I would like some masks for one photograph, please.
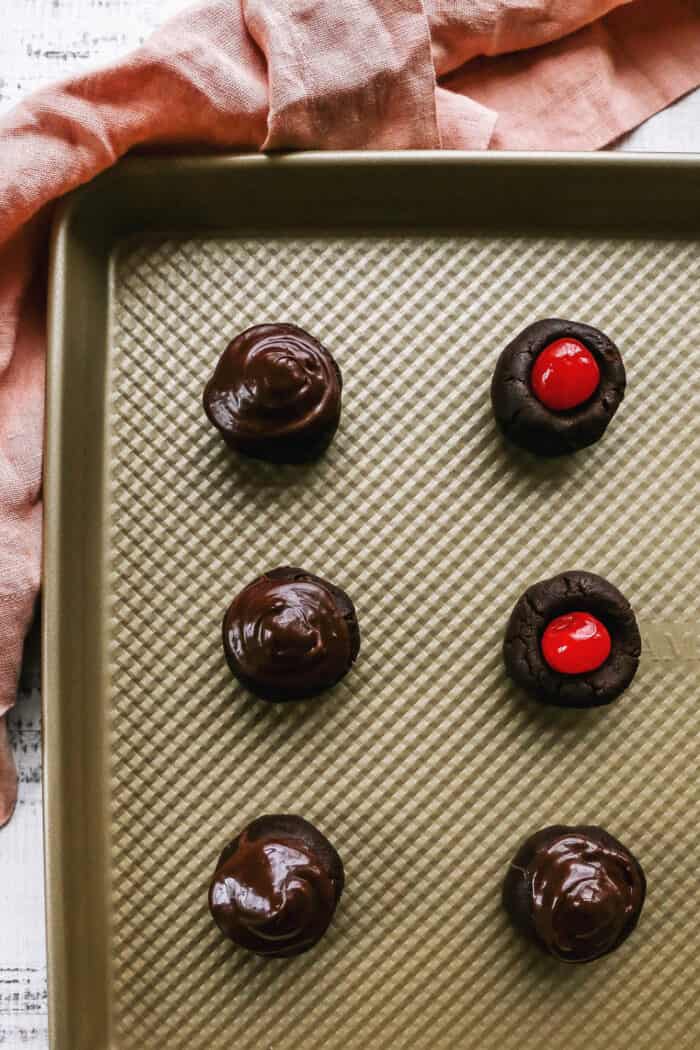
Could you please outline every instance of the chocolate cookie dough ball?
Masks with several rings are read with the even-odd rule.
[[[641,638],[634,613],[628,601],[617,588],[601,577],[589,572],[570,571],[533,585],[523,594],[513,610],[507,627],[503,650],[506,669],[511,678],[541,703],[565,707],[582,708],[606,705],[612,702],[627,688],[637,671],[641,650]]]
[[[615,950],[625,941],[637,924],[645,898],[646,880],[640,864],[625,846],[601,828],[593,826],[568,827],[554,826],[537,832],[526,840],[511,861],[503,888],[504,906],[515,926],[546,952],[559,960],[572,963],[590,962]]]
[[[347,594],[338,587],[299,568],[283,567],[266,573],[249,584],[234,599],[226,613],[223,625],[223,639],[226,658],[234,675],[260,697],[275,701],[295,700],[312,696],[334,685],[347,673],[359,653],[360,634],[354,606]]]
[[[232,448],[254,457],[281,463],[299,462],[318,456],[330,443],[340,421],[342,380],[340,369],[332,356],[317,340],[300,328],[287,324],[266,324],[250,328],[236,337],[223,353],[204,392],[204,408],[209,419]]]
[[[492,381],[491,394],[495,417],[505,436],[517,445],[540,456],[554,457],[573,452],[593,444],[601,438],[625,394],[626,374],[619,350],[607,336],[589,325],[558,319],[548,319],[534,323],[522,331],[500,355]]]
[[[341,896],[344,884],[343,864],[335,848],[312,824],[300,817],[291,814],[259,817],[236,837],[221,853],[209,892],[209,907],[213,918],[222,933],[240,946],[267,957],[287,957],[302,954],[314,946],[326,932]]]

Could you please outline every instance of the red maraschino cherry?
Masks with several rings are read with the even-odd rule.
[[[600,369],[593,355],[580,341],[569,338],[562,338],[550,344],[537,357],[531,372],[531,387],[538,400],[548,408],[556,412],[572,409],[586,402],[594,393],[600,383]]]
[[[543,655],[548,665],[557,672],[570,675],[583,674],[596,670],[607,660],[611,650],[611,640],[608,630],[597,618],[586,612],[571,612],[558,617],[548,624],[542,636],[541,646]]]

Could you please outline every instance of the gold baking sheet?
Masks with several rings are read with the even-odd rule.
[[[700,461],[700,249],[692,238],[602,231],[521,233],[409,229],[130,236],[114,256],[105,405],[104,817],[108,831],[102,903],[106,917],[109,1041],[118,1050],[517,1050],[678,1050],[700,1042],[700,850],[698,597]],[[525,834],[551,823],[600,823],[632,849],[647,872],[649,891],[639,928],[618,952],[589,966],[569,967],[545,958],[511,931],[499,905],[506,864]],[[230,337],[251,324],[281,320],[304,326],[332,350],[344,374],[343,418],[326,457],[306,467],[273,466],[231,455],[203,416],[201,390]],[[528,584],[568,568],[599,572],[620,587],[636,609],[645,643],[639,674],[614,706],[585,712],[539,707],[508,683],[500,648],[510,609]],[[207,913],[206,891],[219,850],[248,820],[269,812],[295,812],[311,820],[334,842],[346,866],[346,890],[328,935],[314,951],[297,959],[266,962],[223,941]],[[543,463],[502,443],[492,420],[488,389],[497,354],[522,326],[546,316],[569,317],[599,326],[620,345],[628,372],[628,394],[601,444],[574,457]],[[339,583],[355,600],[363,645],[355,669],[322,700],[277,706],[255,699],[230,678],[220,644],[220,620],[231,597],[256,574],[281,564],[299,565]]]

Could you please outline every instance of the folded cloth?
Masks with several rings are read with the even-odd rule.
[[[4,715],[14,702],[23,641],[39,587],[47,233],[53,201],[108,167],[132,148],[161,145],[237,150],[400,148],[599,148],[700,82],[700,0],[342,0],[211,0],[172,20],[135,53],[106,69],[78,77],[34,95],[0,121],[0,825],[10,818],[16,798],[16,781]]]

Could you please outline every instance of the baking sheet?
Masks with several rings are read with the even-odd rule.
[[[107,384],[106,565],[105,810],[109,831],[104,904],[109,923],[109,1045],[142,1050],[373,1048],[504,1050],[692,1047],[700,1037],[698,826],[698,549],[700,414],[700,249],[690,238],[564,233],[497,234],[421,229],[419,220],[406,232],[318,230],[305,234],[135,236],[120,244],[115,257]],[[632,849],[645,868],[650,890],[638,930],[618,952],[588,967],[566,967],[542,956],[512,933],[499,905],[506,864],[525,834],[551,823],[600,823]],[[329,346],[344,372],[344,407],[340,431],[325,458],[306,467],[275,467],[231,455],[201,410],[201,388],[230,337],[250,324],[279,320],[300,324]],[[500,646],[509,610],[529,583],[571,567],[600,572],[623,590],[638,614],[645,643],[640,671],[628,693],[610,708],[581,712],[544,708],[528,700],[504,678]],[[263,961],[223,941],[207,914],[206,891],[220,848],[248,821],[265,812],[297,812],[314,822],[337,846],[346,868],[346,891],[329,933],[315,951],[294,960]],[[559,315],[595,324],[619,343],[628,372],[628,394],[601,444],[572,458],[542,463],[503,444],[492,421],[488,387],[497,354],[519,329],[534,319]],[[299,564],[340,584],[356,603],[364,643],[354,671],[321,700],[276,707],[255,699],[231,680],[220,645],[220,619],[232,595],[253,576],[279,564]]]

